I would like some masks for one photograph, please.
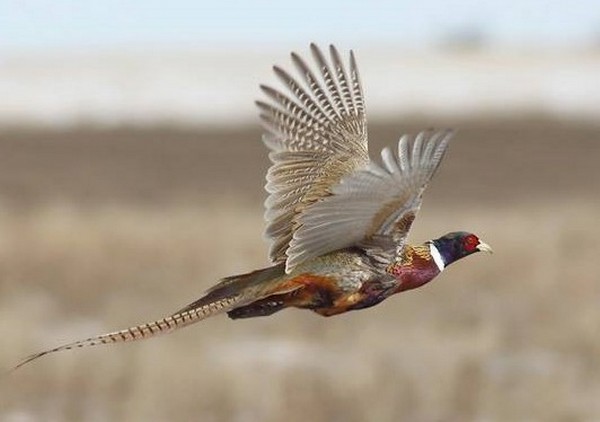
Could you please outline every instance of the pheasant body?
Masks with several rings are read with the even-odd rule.
[[[430,244],[415,246],[406,245],[398,262],[386,264],[377,261],[357,248],[334,252],[314,259],[297,267],[291,274],[283,274],[272,281],[274,285],[283,286],[288,289],[292,286],[298,286],[292,292],[281,294],[276,293],[260,300],[228,312],[229,316],[234,319],[270,315],[287,307],[310,309],[323,316],[331,316],[354,310],[367,308],[375,305],[394,294],[419,287],[429,282],[441,272],[430,253]]]

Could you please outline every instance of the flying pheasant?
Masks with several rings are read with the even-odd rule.
[[[17,367],[47,354],[69,349],[139,340],[170,332],[224,312],[234,319],[269,315],[288,307],[310,309],[325,317],[374,306],[394,294],[419,287],[429,282],[455,261],[478,251],[491,252],[491,248],[475,235],[467,232],[453,232],[418,245],[407,244],[406,239],[422,200],[423,192],[440,164],[452,135],[452,131],[426,131],[413,137],[405,135],[400,138],[396,149],[386,148],[381,151],[382,165],[369,160],[364,99],[354,54],[350,52],[348,67],[344,63],[335,47],[330,45],[329,60],[315,44],[309,46],[315,62],[313,70],[297,53],[290,56],[299,76],[295,77],[279,66],[272,69],[287,88],[283,91],[260,85],[267,101],[256,101],[265,129],[264,142],[269,149],[272,165],[267,173],[266,234],[271,241],[270,256],[272,266],[245,274],[225,278],[208,290],[203,297],[167,317],[119,331],[95,336],[38,353],[25,359]]]

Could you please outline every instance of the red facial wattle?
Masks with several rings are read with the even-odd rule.
[[[471,234],[471,235],[466,236],[463,241],[463,243],[465,251],[469,252],[474,252],[477,248],[480,242],[476,235]]]

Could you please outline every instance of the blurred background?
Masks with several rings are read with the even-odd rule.
[[[30,353],[84,337],[162,317],[192,301],[221,277],[268,265],[262,211],[264,174],[269,166],[253,101],[260,97],[259,82],[277,85],[270,66],[275,63],[290,68],[289,51],[307,55],[309,41],[356,51],[366,96],[372,157],[402,134],[436,126],[459,129],[438,175],[431,184],[410,238],[415,243],[461,228],[477,233],[497,251],[492,257],[477,255],[454,265],[427,287],[392,298],[373,308],[326,319],[305,311],[289,310],[272,317],[237,321],[219,317],[151,341],[51,355],[0,380],[0,421],[200,420],[205,421],[600,421],[600,280],[598,274],[600,197],[600,4],[596,1],[407,1],[199,2],[195,1],[1,1],[0,7],[0,369],[5,370]]]

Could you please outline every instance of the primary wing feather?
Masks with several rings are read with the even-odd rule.
[[[265,203],[267,224],[266,235],[271,241],[270,258],[275,263],[287,262],[290,244],[294,232],[299,226],[299,220],[307,207],[332,194],[332,187],[343,178],[368,164],[367,133],[362,90],[354,56],[350,53],[350,64],[348,73],[337,50],[330,45],[331,64],[317,46],[312,44],[310,48],[318,68],[314,72],[299,55],[292,53],[292,60],[301,78],[295,78],[282,68],[274,67],[274,72],[283,83],[287,93],[265,86],[260,87],[270,101],[257,101],[262,120],[267,132],[263,138],[265,143],[271,150],[270,157],[272,165],[268,172],[266,188],[269,196]]]
[[[287,268],[290,269],[304,261],[335,250],[354,245],[359,245],[378,236],[392,238],[394,247],[401,249],[415,215],[421,204],[423,192],[439,165],[452,135],[452,131],[421,132],[414,139],[406,135],[400,138],[397,151],[386,148],[381,152],[383,167],[372,162],[366,167],[346,176],[330,190],[333,194],[308,207],[299,219],[300,225],[294,233],[288,252]]]

